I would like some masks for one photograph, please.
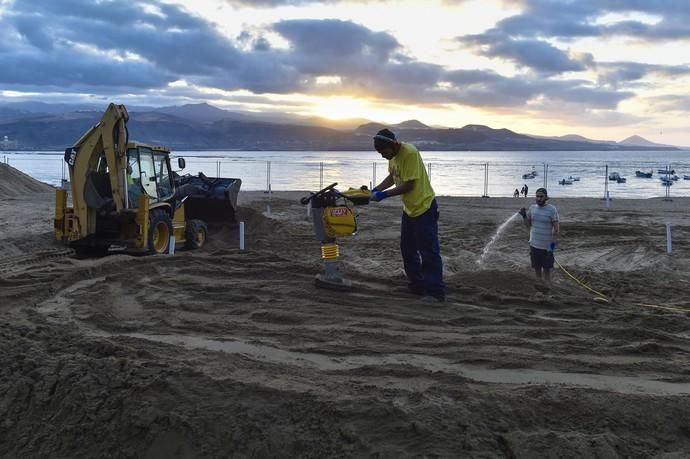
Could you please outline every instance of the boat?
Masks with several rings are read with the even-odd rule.
[[[568,180],[575,181],[580,181],[580,177],[578,176],[569,176]]]
[[[626,183],[626,178],[624,177],[620,177],[616,180],[617,182],[618,183]]]
[[[653,171],[647,172],[645,172],[638,170],[635,172],[636,177],[643,178],[651,178],[653,174]]]
[[[686,180],[690,180],[690,175],[683,175],[683,179]]]
[[[671,181],[663,181],[662,180],[661,185],[664,186],[668,187],[673,185],[673,182]]]
[[[674,180],[670,177],[666,175],[663,175],[659,177],[662,184],[673,184],[673,182]]]
[[[675,171],[672,169],[668,169],[669,168],[665,169],[658,169],[658,173],[661,174],[675,174]]]
[[[573,181],[569,179],[565,179],[565,178],[557,182],[561,185],[572,185],[573,183]]]
[[[618,181],[620,178],[620,174],[617,172],[613,172],[609,174],[608,179],[611,181]]]
[[[523,179],[534,179],[536,176],[537,175],[535,171],[532,171],[532,172],[524,174],[522,176]]]

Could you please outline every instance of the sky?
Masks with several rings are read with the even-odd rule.
[[[360,118],[391,124],[414,118],[432,126],[461,127],[471,123],[545,136],[579,134],[593,139],[618,141],[635,134],[657,143],[690,146],[690,0],[426,0],[422,1],[194,0],[111,1],[99,0],[0,0],[0,103],[25,100],[64,103],[113,102],[136,105],[163,106],[205,102],[231,111],[274,112],[341,119]]]

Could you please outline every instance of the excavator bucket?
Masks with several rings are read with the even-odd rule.
[[[212,178],[200,173],[196,176],[187,175],[176,178],[177,194],[180,199],[184,199],[186,219],[199,219],[209,223],[236,223],[237,198],[241,185],[241,179],[235,178]]]

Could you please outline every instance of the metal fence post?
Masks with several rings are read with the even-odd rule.
[[[375,160],[372,165],[373,177],[372,184],[372,189],[377,186],[377,166]]]
[[[605,169],[605,175],[604,180],[605,178],[604,195],[604,199],[606,203],[606,207],[609,208],[610,206],[610,197],[608,187],[608,181],[609,176],[608,169],[609,169],[608,164],[606,164]]]
[[[320,184],[319,189],[323,189],[323,175],[324,163],[322,162],[320,162]]]
[[[266,208],[266,212],[267,216],[271,217],[271,204],[270,206],[271,198],[271,161],[267,161],[267,172],[266,170],[267,178],[267,184],[268,202]]]
[[[489,174],[488,170],[489,164],[485,162],[484,167],[485,165],[484,178],[484,192],[482,196],[483,198],[487,198],[489,197],[488,192],[488,186]]]
[[[271,189],[271,161],[267,161],[266,164],[266,193],[270,193]]]

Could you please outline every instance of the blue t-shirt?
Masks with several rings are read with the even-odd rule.
[[[551,242],[553,242],[553,222],[559,222],[559,216],[556,207],[550,204],[545,204],[542,208],[536,204],[532,204],[527,213],[527,218],[531,221],[529,245],[538,249],[548,250]]]

